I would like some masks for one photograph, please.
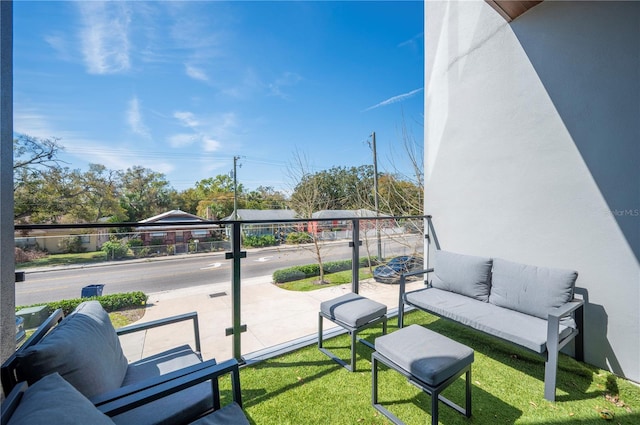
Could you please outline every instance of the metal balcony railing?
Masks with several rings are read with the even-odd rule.
[[[144,238],[148,243],[131,245],[130,256],[139,260],[159,257],[188,258],[193,254],[217,261],[199,269],[228,268],[228,281],[231,315],[230,323],[222,329],[215,328],[216,337],[222,332],[232,339],[230,355],[239,360],[243,360],[242,334],[248,330],[242,312],[249,302],[243,304],[243,288],[250,290],[248,283],[254,276],[243,278],[243,272],[252,274],[248,266],[267,258],[278,256],[298,257],[309,264],[317,263],[317,250],[322,250],[327,259],[335,255],[339,259],[352,260],[351,281],[341,287],[356,293],[360,292],[359,266],[361,257],[376,257],[379,251],[387,259],[396,255],[416,254],[421,255],[430,226],[423,221],[429,216],[380,217],[352,217],[325,219],[204,221],[198,222],[144,223],[145,232],[153,232],[154,238]],[[102,224],[91,223],[87,224],[62,224],[16,225],[16,241],[40,245],[39,238],[68,238],[81,235],[83,244],[95,243],[97,248],[99,243],[108,241],[110,236],[116,236],[122,239],[141,239],[138,223],[114,223]],[[256,250],[243,245],[243,238],[257,235],[272,235],[277,245]],[[293,245],[286,243],[287,235],[293,232],[309,234],[307,244]],[[114,253],[105,253],[105,259],[110,264],[123,265],[127,262],[117,262]],[[209,323],[203,320],[203,329],[220,325],[217,318]],[[184,286],[188,286],[189,276],[175,278]],[[82,270],[89,281],[94,275],[89,267]],[[126,280],[114,269],[112,279]],[[213,298],[224,292],[217,290],[208,296]],[[170,274],[172,267],[168,266],[161,273]],[[136,278],[140,280],[153,279],[155,275]],[[271,307],[263,307],[264,313],[268,313]],[[267,318],[255,320],[259,323],[266,322]],[[108,289],[111,282],[102,282]],[[248,249],[251,254],[251,259],[246,258]],[[121,273],[136,274],[133,270]],[[276,326],[272,332],[280,332]],[[292,319],[283,316],[283,321]],[[252,343],[245,344],[251,349]]]

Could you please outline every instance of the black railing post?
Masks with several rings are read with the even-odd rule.
[[[359,291],[359,246],[361,245],[361,241],[359,239],[359,219],[353,219],[352,222],[352,240],[349,244],[350,247],[352,247],[352,292],[357,294]]]
[[[232,349],[233,357],[239,362],[243,362],[241,354],[241,333],[246,331],[246,325],[241,325],[241,258],[246,258],[246,252],[241,251],[241,222],[233,221],[232,226],[231,245],[232,251],[225,254],[226,259],[233,259],[232,276],[232,327],[226,329],[226,336],[233,335],[233,345]]]

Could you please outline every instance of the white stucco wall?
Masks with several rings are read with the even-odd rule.
[[[577,286],[588,289],[588,305],[585,312],[585,361],[640,382],[640,210],[640,6],[631,2],[544,2],[509,24],[483,1],[425,1],[425,165],[425,212],[431,214],[442,249],[469,254],[493,256],[536,265],[577,269],[579,275]]]

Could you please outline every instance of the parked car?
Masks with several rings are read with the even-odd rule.
[[[375,281],[383,283],[399,283],[400,276],[405,273],[421,270],[423,270],[423,258],[412,256],[399,256],[393,258],[385,264],[377,267],[374,269],[373,276]]]

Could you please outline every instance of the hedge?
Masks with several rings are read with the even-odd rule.
[[[274,272],[272,276],[274,283],[283,283],[320,275],[320,269],[318,264],[306,264],[308,265],[294,266],[289,268],[277,270]],[[340,260],[342,261],[327,262],[323,264],[324,273],[328,274],[352,269],[352,260]],[[369,266],[369,260],[373,266],[380,263],[374,255],[373,257],[368,257],[360,258],[359,264],[360,268]]]
[[[81,303],[90,300],[98,300],[107,312],[111,312],[131,308],[145,306],[148,296],[142,292],[138,291],[136,292],[114,294],[84,298],[80,298],[56,301],[45,303],[41,303],[28,306],[22,306],[16,307],[16,311],[25,308],[43,305],[47,305],[51,313],[61,307],[66,317],[71,312]]]

